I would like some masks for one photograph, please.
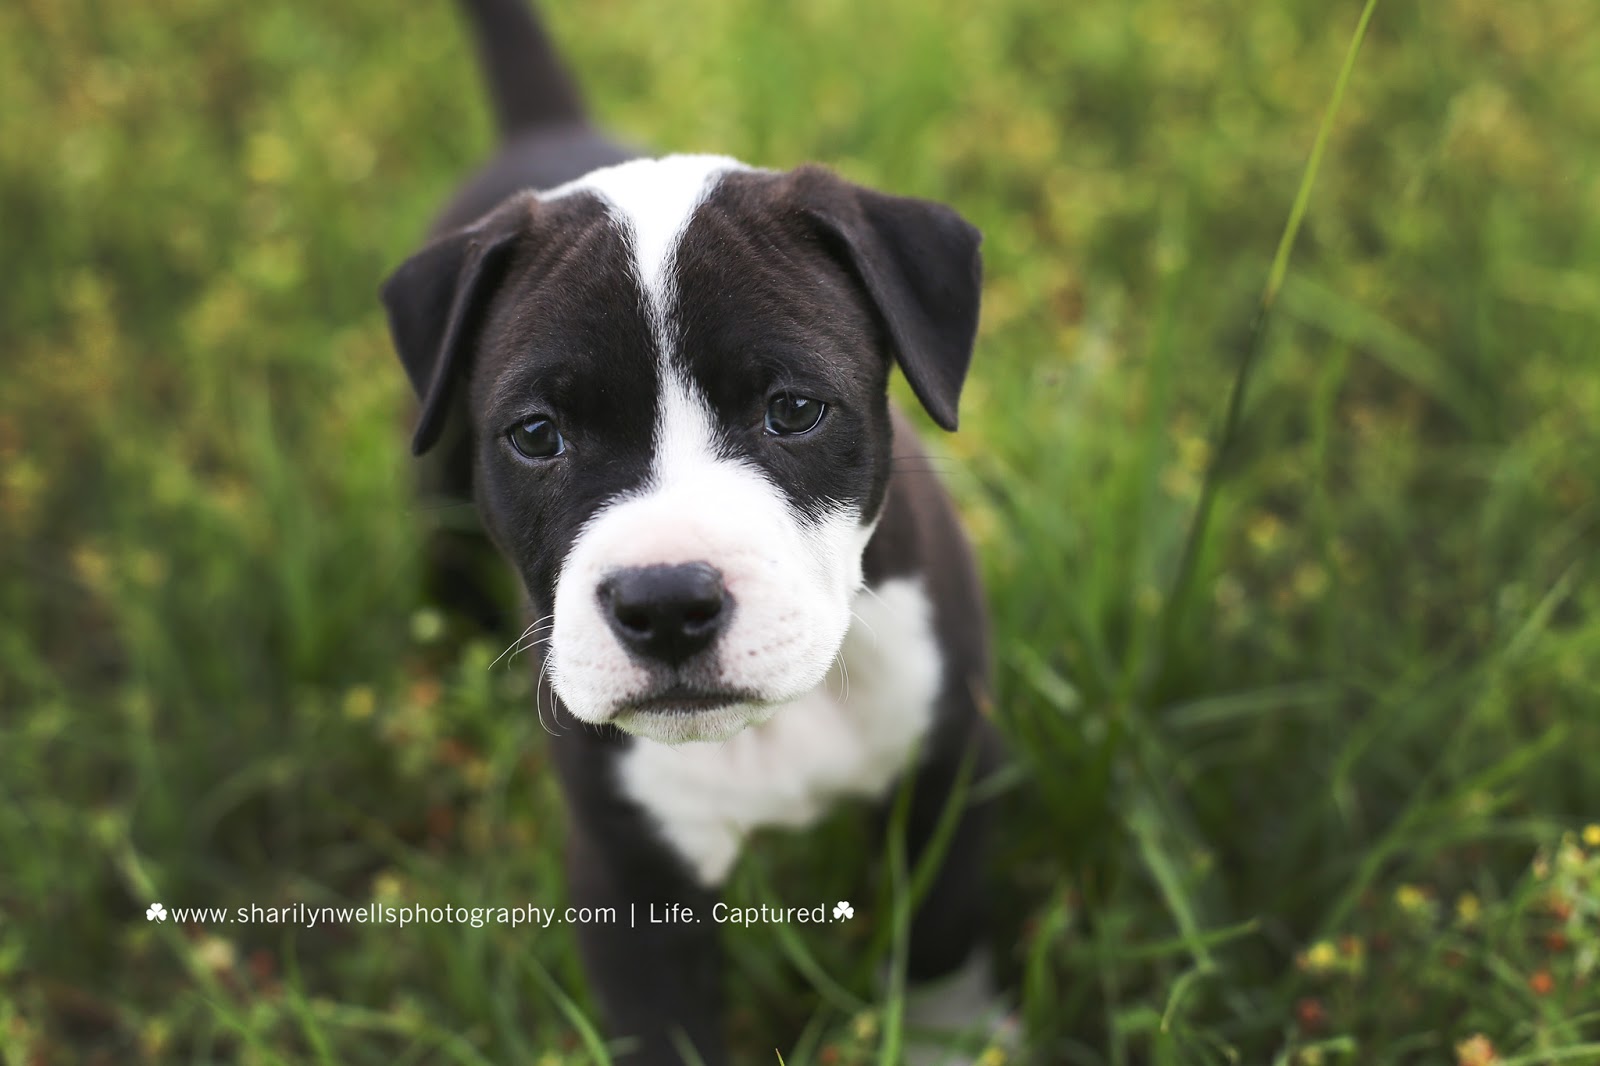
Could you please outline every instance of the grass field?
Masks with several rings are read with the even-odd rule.
[[[730,153],[770,167],[822,159],[859,181],[951,202],[986,231],[986,304],[961,433],[935,442],[983,558],[998,634],[997,714],[1017,768],[993,784],[1006,815],[994,862],[995,949],[1015,984],[1031,1062],[1082,1063],[1600,1063],[1600,7],[1591,0],[1381,2],[1361,46],[1225,450],[1217,442],[1270,269],[1358,19],[1360,2],[828,0],[793,5],[593,0],[549,12],[604,121],[644,145]],[[11,1],[0,9],[0,765],[0,1056],[7,1066],[134,1063],[563,1064],[596,1060],[581,1023],[592,1009],[566,932],[455,925],[186,925],[145,920],[146,906],[561,904],[560,811],[521,659],[510,666],[419,598],[417,545],[435,516],[410,499],[406,390],[374,292],[492,136],[470,55],[450,4]],[[741,1063],[893,1063],[898,1015],[873,989],[896,896],[884,861],[862,873],[860,813],[847,809],[815,835],[766,837],[739,868],[732,897],[743,904],[856,900],[853,924],[729,931],[734,1038]]]

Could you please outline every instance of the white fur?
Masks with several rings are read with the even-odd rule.
[[[975,950],[959,970],[942,978],[907,989],[904,1020],[910,1031],[904,1053],[903,1066],[969,1066],[977,1060],[960,1051],[946,1050],[957,1038],[963,1042],[979,1041],[1014,1053],[1020,1046],[1020,1030],[1017,1020],[993,984],[991,955],[985,949]]]
[[[839,506],[818,521],[800,516],[758,467],[717,455],[714,415],[698,387],[677,365],[671,322],[675,251],[695,210],[725,173],[744,166],[724,156],[675,156],[608,167],[543,195],[546,199],[586,191],[599,197],[628,239],[661,354],[661,385],[650,480],[640,491],[608,503],[587,524],[571,547],[556,586],[550,663],[552,684],[568,710],[581,721],[613,723],[635,734],[670,742],[728,737],[771,716],[778,705],[798,699],[822,683],[849,627],[851,599],[862,585],[861,558],[872,527],[856,507]],[[618,713],[620,706],[647,693],[652,679],[629,656],[607,625],[597,594],[600,583],[620,568],[706,561],[721,572],[734,613],[715,647],[714,684],[754,694],[754,702],[709,713]]]
[[[855,621],[841,648],[844,670],[835,670],[822,685],[723,742],[693,742],[674,747],[641,739],[625,757],[619,774],[624,791],[653,815],[664,835],[707,887],[720,883],[731,869],[747,834],[763,826],[801,828],[814,822],[839,797],[880,797],[907,766],[911,752],[928,731],[941,683],[942,659],[933,626],[931,605],[918,579],[896,579],[855,598]]]

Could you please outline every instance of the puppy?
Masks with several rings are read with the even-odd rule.
[[[627,1063],[676,1063],[687,1045],[711,1066],[727,1062],[720,1022],[723,988],[713,904],[747,837],[760,827],[805,827],[847,797],[886,805],[909,775],[909,862],[930,848],[957,779],[992,768],[997,744],[978,708],[988,672],[983,595],[953,509],[885,390],[894,364],[937,425],[953,431],[980,313],[980,234],[947,206],[858,187],[817,166],[776,173],[715,155],[640,158],[595,130],[548,40],[521,0],[467,1],[504,139],[498,154],[443,211],[432,241],[396,270],[381,289],[395,348],[422,404],[412,450],[438,455],[436,488],[472,495],[486,535],[522,579],[540,671],[540,692],[553,708],[551,748],[568,804],[570,893],[575,904],[614,909],[620,920],[577,928],[587,973],[612,1035],[625,1039]],[[959,812],[938,873],[912,918],[908,980],[945,989],[937,1009],[948,1023],[965,1020],[950,991],[981,987],[979,872],[985,813],[975,806]]]

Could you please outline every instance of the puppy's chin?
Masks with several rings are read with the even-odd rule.
[[[680,704],[669,692],[648,700],[636,693],[637,681],[604,692],[572,683],[556,658],[550,677],[553,690],[571,716],[589,724],[610,724],[631,735],[669,745],[696,742],[718,742],[728,740],[747,728],[767,722],[782,708],[823,686],[844,685],[833,672],[843,640],[828,656],[807,656],[803,662],[788,662],[784,677],[762,676],[762,687],[727,688],[719,679],[706,690],[697,684]],[[731,702],[719,703],[718,693],[726,693]]]
[[[611,719],[613,725],[632,735],[667,745],[695,742],[719,742],[727,740],[749,727],[767,721],[776,711],[779,704],[753,703],[740,703],[707,710],[668,708],[624,712]]]

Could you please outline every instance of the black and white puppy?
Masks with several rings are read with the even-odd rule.
[[[862,188],[814,166],[776,173],[711,155],[637,159],[588,125],[578,93],[522,0],[467,2],[505,137],[499,155],[465,187],[437,224],[435,239],[396,271],[382,289],[394,343],[422,404],[413,450],[442,455],[445,486],[474,497],[486,533],[521,577],[555,714],[551,744],[569,805],[570,890],[574,903],[640,913],[686,904],[698,921],[581,926],[577,931],[590,980],[614,1036],[632,1038],[631,1063],[678,1062],[685,1039],[709,1065],[724,1063],[718,938],[710,907],[750,833],[764,827],[803,827],[848,796],[882,803],[911,774],[910,861],[930,844],[959,774],[990,769],[997,749],[978,708],[987,676],[986,621],[975,570],[952,507],[885,393],[895,363],[935,422],[952,431],[978,323],[980,234],[948,207]],[[912,920],[909,979],[946,989],[935,1009],[950,1024],[969,1022],[954,1000],[984,984],[978,858],[984,813],[962,812],[939,873]]]

